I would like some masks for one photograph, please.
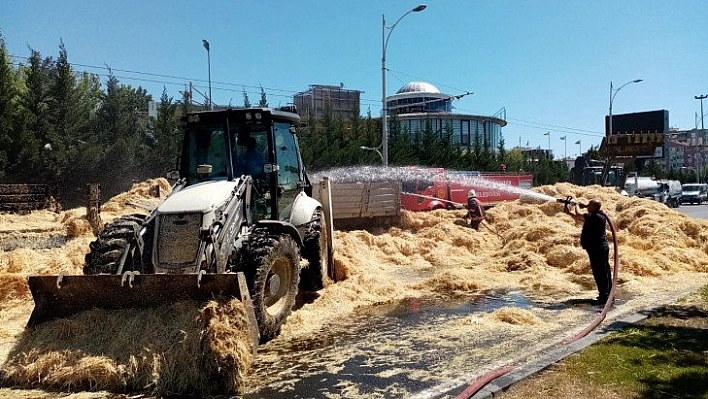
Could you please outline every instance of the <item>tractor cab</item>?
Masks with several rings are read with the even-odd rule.
[[[232,181],[248,177],[252,179],[256,211],[260,219],[277,219],[284,220],[289,217],[290,207],[294,199],[308,184],[299,151],[295,129],[300,120],[293,106],[279,109],[256,108],[198,112],[189,114],[185,118],[185,131],[178,175],[186,179],[186,186],[207,182],[223,180]]]

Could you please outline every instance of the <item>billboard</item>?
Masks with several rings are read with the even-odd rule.
[[[669,130],[669,114],[668,110],[653,111],[625,114],[612,115],[612,132],[609,132],[609,116],[605,116],[605,129],[606,135],[623,134],[632,134],[657,133],[668,134]]]
[[[605,129],[606,135],[601,144],[601,151],[608,151],[609,156],[616,157],[659,158],[663,157],[664,136],[669,133],[669,115],[667,110],[652,111],[617,115],[612,115],[612,131],[609,135],[609,116],[605,116]]]

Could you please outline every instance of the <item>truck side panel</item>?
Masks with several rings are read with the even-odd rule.
[[[331,182],[332,216],[334,221],[348,219],[363,220],[367,219],[396,217],[400,215],[401,203],[401,192],[400,183],[393,181],[381,181],[379,182],[357,182],[353,183]],[[319,200],[323,193],[315,192],[314,197]]]

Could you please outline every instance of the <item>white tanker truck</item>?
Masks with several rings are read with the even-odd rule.
[[[651,177],[631,176],[627,178],[624,188],[626,192],[631,196],[647,197],[665,204],[670,207],[677,208],[681,205],[682,199],[682,192],[681,183],[676,180],[669,180],[655,179]]]

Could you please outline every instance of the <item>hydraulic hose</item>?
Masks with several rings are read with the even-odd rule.
[[[615,227],[611,220],[606,213],[602,212],[606,219],[612,233],[613,245],[614,263],[612,285],[609,296],[602,311],[596,317],[586,328],[574,336],[569,340],[564,342],[564,345],[568,345],[584,337],[597,327],[605,318],[614,301],[618,279],[619,259],[617,236]],[[499,377],[512,371],[514,366],[507,366],[493,370],[479,378],[471,384],[462,392],[455,397],[455,399],[467,399],[471,397],[490,382]],[[573,202],[571,197],[557,200],[559,202],[564,203],[566,207]]]

